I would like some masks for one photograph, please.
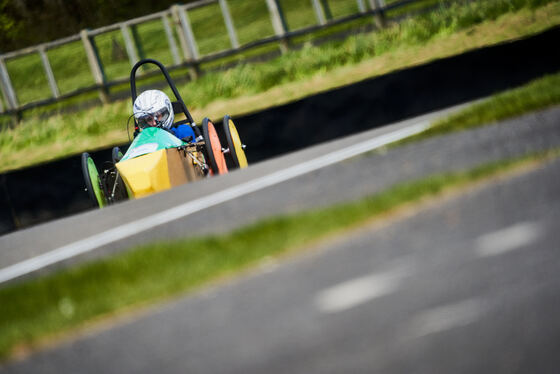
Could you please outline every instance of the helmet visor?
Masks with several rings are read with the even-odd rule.
[[[153,113],[148,113],[142,114],[137,118],[138,124],[141,128],[150,127],[162,127],[166,122],[170,114],[168,109],[169,108],[165,107]]]

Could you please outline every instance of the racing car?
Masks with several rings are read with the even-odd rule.
[[[165,78],[177,101],[171,102],[174,114],[183,113],[185,118],[176,122],[171,126],[177,126],[186,124],[192,127],[196,139],[179,139],[170,132],[160,127],[145,127],[134,117],[134,137],[126,152],[122,153],[119,147],[113,147],[111,160],[105,163],[102,170],[98,169],[90,155],[85,151],[81,156],[81,164],[87,192],[93,203],[101,208],[122,200],[147,196],[179,185],[215,175],[228,173],[228,164],[225,159],[228,155],[230,168],[244,168],[248,166],[245,149],[232,118],[227,114],[223,119],[223,136],[227,143],[227,147],[223,148],[214,123],[208,118],[203,119],[200,128],[193,119],[166,68],[158,60],[144,59],[135,64],[131,71],[130,78],[131,93],[133,105],[137,97],[136,80],[136,72],[143,64],[153,64],[157,66]]]

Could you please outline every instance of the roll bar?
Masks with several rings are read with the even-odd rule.
[[[177,101],[172,103],[174,112],[178,109],[184,113],[189,123],[194,125],[194,121],[183,100],[175,85],[168,72],[164,65],[158,61],[153,59],[144,59],[137,62],[133,67],[131,71],[130,77],[130,81],[132,101],[133,106],[137,97],[136,78],[136,72],[140,66],[150,63],[156,65],[164,76],[174,95]]]

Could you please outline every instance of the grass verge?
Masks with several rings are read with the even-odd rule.
[[[498,176],[536,166],[560,155],[559,149],[515,159],[491,163],[463,172],[431,176],[421,180],[396,185],[381,193],[354,202],[341,204],[323,209],[273,218],[245,227],[224,235],[148,244],[132,251],[103,260],[60,271],[54,274],[0,287],[0,358],[5,359],[17,353],[21,354],[35,347],[48,344],[53,337],[95,324],[131,310],[173,298],[213,281],[236,274],[270,257],[304,250],[318,241],[353,228],[357,228],[377,218],[383,218],[406,205],[412,207],[423,199],[440,196],[444,192],[465,188]]]
[[[469,3],[440,9],[372,34],[353,36],[342,42],[331,42],[318,47],[308,46],[298,51],[293,51],[267,64],[243,64],[224,72],[208,73],[200,79],[180,87],[196,119],[204,117],[219,118],[226,114],[238,115],[289,102],[316,93],[396,70],[461,53],[473,49],[537,33],[560,23],[560,3],[549,0],[490,0],[486,2]],[[130,102],[126,100],[101,107],[82,111],[74,114],[59,114],[46,119],[39,116],[26,118],[18,127],[0,132],[0,171],[11,170],[81,152],[123,143],[127,140],[125,124],[130,112]]]

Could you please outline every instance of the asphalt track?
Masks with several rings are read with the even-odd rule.
[[[0,265],[0,283],[41,270],[74,263],[81,260],[104,255],[128,248],[132,245],[145,242],[147,233],[150,240],[188,236],[190,232],[203,233],[217,232],[222,227],[232,228],[231,223],[237,225],[247,223],[253,209],[249,208],[247,212],[235,211],[228,215],[216,214],[203,220],[200,227],[198,213],[223,203],[234,203],[233,199],[280,183],[389,143],[425,129],[429,123],[429,119],[456,109],[451,109],[423,116],[334,142],[329,143],[255,165],[248,169],[174,189],[170,191],[143,199],[120,204],[104,209],[53,222],[0,237]],[[176,225],[181,220],[193,220]],[[265,214],[277,213],[273,209]]]
[[[418,130],[433,118],[443,115],[441,111],[317,146],[285,156],[257,164],[248,169],[182,187],[144,199],[122,203],[102,210],[85,213],[0,237],[0,279],[6,281],[31,273],[39,273],[121,251],[146,241],[221,232],[253,222],[267,216],[327,205],[377,192],[397,182],[421,177],[427,174],[471,167],[483,162],[522,155],[527,152],[560,146],[560,142],[557,126],[559,109],[529,115],[500,125],[430,140],[392,150],[384,154],[370,154],[339,163],[332,159],[325,164],[331,154],[340,153],[344,157],[352,156],[346,151],[360,144],[368,145],[353,151],[358,154],[376,146],[389,134]],[[298,167],[311,162],[314,167],[307,169]],[[285,175],[285,170],[292,170],[292,174]],[[443,112],[453,111],[456,107]]]
[[[243,140],[249,145],[248,159],[252,164],[329,141],[462,103],[485,97],[526,84],[533,79],[558,72],[560,68],[560,48],[551,48],[560,38],[560,27],[556,27],[535,35],[482,48],[389,73],[261,111],[234,118]],[[92,207],[84,188],[80,159],[78,155],[61,160],[7,173],[0,173],[0,234],[82,212]],[[90,153],[98,166],[111,158],[111,148]],[[189,96],[186,92],[184,98],[189,102]],[[213,118],[219,125],[219,118]]]
[[[281,263],[271,263],[230,283],[202,290],[198,294],[172,302],[120,323],[112,328],[93,331],[80,338],[0,368],[1,373],[58,373],[63,372],[102,373],[288,373],[413,373],[551,373],[557,370],[560,359],[557,353],[560,327],[558,234],[560,218],[560,161],[556,160],[539,168],[482,185],[460,195],[449,197],[382,225],[368,226]],[[325,167],[204,211],[217,217],[231,217],[207,231],[226,230],[237,224],[230,219],[254,211],[249,207],[269,204],[244,220],[248,222],[262,215],[298,210],[353,198],[382,189],[396,182],[446,170],[462,169],[493,160],[513,157],[539,150],[557,148],[560,143],[560,107],[473,131],[436,138],[383,152],[370,153]],[[178,221],[179,227],[198,222],[190,217]],[[168,233],[175,232],[174,224],[167,224]]]

